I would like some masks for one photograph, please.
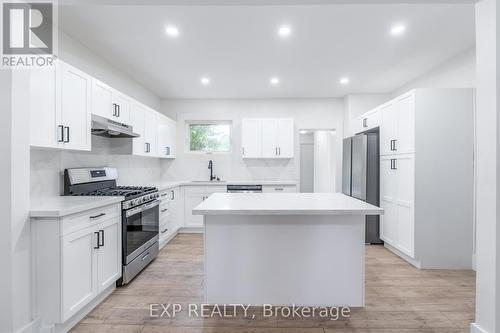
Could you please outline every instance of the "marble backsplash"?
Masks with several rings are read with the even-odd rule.
[[[30,180],[32,197],[56,196],[63,194],[63,172],[65,168],[84,167],[97,167],[108,166],[117,168],[119,176],[118,185],[134,185],[149,184],[159,181],[161,175],[159,159],[144,157],[125,155],[113,155],[105,153],[87,152],[80,152],[32,148],[30,156],[31,158],[31,178]]]

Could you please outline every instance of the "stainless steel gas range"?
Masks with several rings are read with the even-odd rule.
[[[120,286],[128,283],[152,261],[156,258],[159,251],[159,209],[158,190],[154,187],[128,186],[117,186],[118,171],[114,168],[104,167],[100,168],[80,168],[66,169],[64,173],[64,195],[83,196],[123,196],[122,209],[122,278],[116,282]]]

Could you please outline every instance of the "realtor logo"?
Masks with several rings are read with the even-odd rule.
[[[2,67],[32,67],[51,66],[53,61],[54,47],[54,3],[45,1],[46,2],[2,2]]]

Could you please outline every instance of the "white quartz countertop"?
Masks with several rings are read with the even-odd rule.
[[[379,215],[383,214],[383,209],[340,193],[217,193],[212,195],[200,204],[193,210],[193,214],[198,215]]]
[[[121,196],[98,197],[92,196],[61,196],[57,197],[52,197],[35,199],[31,199],[31,204],[30,217],[61,217],[89,210],[94,209],[121,202],[125,198]]]
[[[238,185],[267,185],[271,186],[273,185],[288,186],[292,186],[297,185],[297,182],[292,180],[240,180],[208,181],[177,181],[161,182],[150,184],[151,186],[155,186],[160,191],[172,188],[179,186],[215,186]]]

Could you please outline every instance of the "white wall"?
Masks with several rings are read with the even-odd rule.
[[[476,6],[477,79],[476,103],[477,107],[477,188],[476,211],[477,226],[476,245],[476,315],[475,322],[472,326],[472,332],[483,332],[492,333],[500,331],[500,253],[499,236],[500,231],[498,209],[500,197],[498,195],[499,170],[498,166],[499,148],[498,128],[500,120],[498,116],[499,108],[499,68],[498,49],[500,33],[498,24],[499,10],[495,0],[482,0]]]
[[[208,179],[207,163],[211,158],[214,162],[214,168],[217,175],[225,179],[260,180],[299,180],[299,129],[336,129],[338,134],[336,142],[336,178],[341,179],[341,165],[342,119],[343,107],[341,99],[303,99],[273,100],[163,100],[162,105],[162,112],[178,120],[177,129],[177,158],[173,161],[162,161],[162,178],[167,179]],[[295,158],[290,160],[263,159],[241,159],[241,118],[272,118],[287,117],[295,119]],[[185,132],[185,120],[233,120],[233,154],[206,154],[202,155],[186,153],[184,145],[186,139]]]
[[[399,88],[392,94],[395,97],[412,89],[419,88],[471,88],[476,86],[476,59],[475,48],[471,48],[461,53],[442,63],[429,71],[410,81]]]

